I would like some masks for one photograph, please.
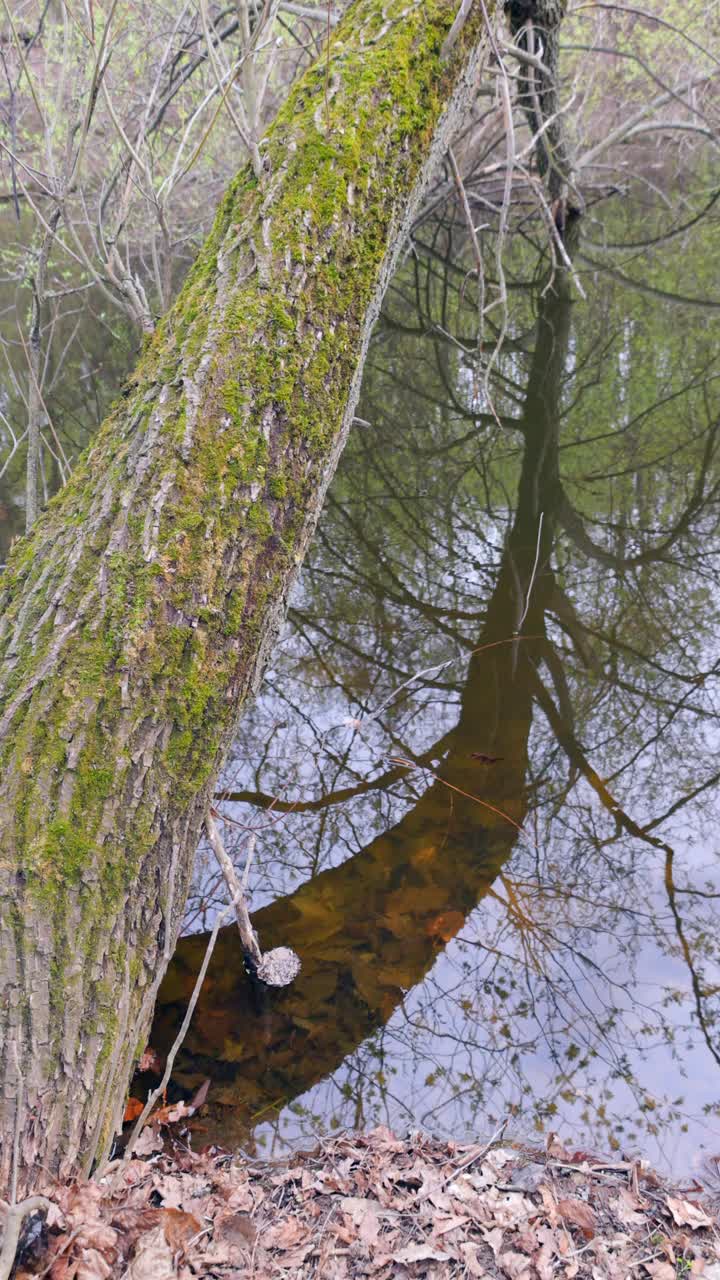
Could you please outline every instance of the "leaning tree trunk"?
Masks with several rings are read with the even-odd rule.
[[[319,61],[298,83],[262,146],[266,175],[259,182],[248,167],[232,182],[206,244],[174,308],[156,333],[95,442],[67,486],[12,556],[0,590],[0,1026],[3,1078],[0,1169],[7,1180],[17,1115],[20,1140],[20,1190],[32,1185],[39,1167],[62,1174],[91,1165],[116,1130],[133,1061],[142,1048],[158,985],[175,945],[204,810],[243,704],[256,686],[353,415],[366,345],[390,272],[431,170],[472,97],[485,45],[476,6],[458,33],[454,0],[355,0]]]

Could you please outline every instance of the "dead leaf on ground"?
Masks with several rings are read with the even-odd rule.
[[[377,1240],[380,1230],[380,1207],[377,1201],[359,1197],[344,1197],[340,1203],[343,1213],[347,1215],[353,1223],[361,1241],[366,1244],[372,1244]]]
[[[596,1233],[597,1226],[595,1214],[586,1202],[573,1198],[559,1199],[557,1206],[558,1213],[562,1216],[565,1222],[578,1227],[586,1240],[591,1240]]]
[[[163,1146],[163,1141],[157,1130],[153,1130],[151,1126],[146,1126],[141,1132],[134,1145],[133,1151],[133,1155],[139,1157],[145,1157],[153,1154],[161,1150]]]
[[[557,1201],[551,1187],[546,1182],[539,1185],[538,1190],[542,1200],[545,1214],[551,1226],[556,1227],[559,1219],[558,1216]]]
[[[239,1212],[235,1213],[225,1213],[216,1218],[214,1223],[213,1240],[224,1242],[234,1247],[253,1247],[258,1237],[258,1232],[251,1218],[247,1213]]]
[[[191,1239],[202,1231],[202,1225],[193,1214],[173,1208],[164,1208],[158,1211],[161,1215],[159,1224],[163,1228],[167,1242],[174,1254],[185,1250]]]
[[[282,1250],[290,1250],[306,1240],[309,1234],[309,1229],[296,1218],[286,1218],[263,1232],[263,1243],[267,1249],[274,1248]]]
[[[148,1122],[155,1126],[161,1126],[175,1123],[183,1119],[188,1118],[194,1114],[194,1108],[182,1100],[159,1108],[151,1114]]]
[[[525,1254],[510,1250],[499,1255],[498,1262],[509,1280],[532,1280],[533,1265]]]
[[[76,1280],[108,1280],[112,1273],[112,1267],[102,1252],[96,1249],[83,1249],[75,1273]]]
[[[496,1227],[487,1230],[483,1229],[483,1236],[486,1242],[491,1248],[496,1259],[503,1244],[503,1232],[501,1228]]]
[[[428,1261],[450,1261],[452,1255],[441,1250],[437,1250],[426,1244],[411,1244],[393,1254],[392,1260],[399,1263],[410,1263]]]
[[[162,1225],[159,1225],[139,1238],[134,1258],[128,1268],[127,1280],[174,1280],[176,1273],[173,1260],[173,1252],[168,1242]]]
[[[114,1250],[118,1241],[117,1231],[110,1226],[98,1221],[88,1223],[79,1229],[77,1240],[78,1248],[93,1249],[105,1252]]]
[[[489,1274],[486,1270],[481,1260],[479,1245],[467,1242],[460,1245],[460,1250],[466,1270],[473,1280],[490,1280]]]
[[[666,1204],[674,1220],[678,1226],[689,1226],[693,1229],[710,1227],[714,1225],[714,1219],[707,1214],[700,1206],[688,1200],[669,1196],[666,1199]]]
[[[629,1188],[620,1188],[615,1196],[610,1199],[609,1204],[610,1209],[622,1224],[626,1226],[641,1226],[645,1219],[642,1211],[643,1203]]]
[[[309,1272],[326,1280],[406,1280],[419,1276],[430,1280],[634,1280],[675,1280],[676,1259],[691,1258],[688,1276],[720,1280],[719,1253],[709,1206],[694,1188],[675,1189],[658,1179],[661,1194],[648,1194],[645,1170],[631,1187],[604,1163],[562,1168],[532,1149],[498,1148],[485,1155],[483,1146],[442,1142],[417,1134],[402,1142],[387,1130],[324,1139],[313,1151],[292,1157],[292,1164],[233,1161],[215,1148],[198,1153],[153,1129],[147,1131],[163,1149],[147,1161],[135,1156],[122,1164],[107,1185],[91,1184],[44,1188],[56,1207],[48,1215],[38,1267],[18,1271],[18,1280],[31,1280],[41,1272],[53,1280],[182,1280],[245,1275],[253,1258],[255,1280],[298,1280]],[[544,1182],[534,1173],[519,1192],[514,1177],[528,1162],[544,1175]]]
[[[446,1219],[441,1219],[433,1226],[433,1235],[438,1237],[465,1225],[471,1220],[467,1215],[455,1215]]]
[[[645,1262],[643,1265],[649,1276],[654,1280],[676,1280],[677,1272],[676,1268],[671,1264],[665,1261],[656,1261],[652,1262]]]
[[[546,1153],[549,1158],[569,1163],[571,1159],[571,1154],[565,1146],[559,1141],[556,1133],[551,1131],[547,1134],[546,1143]]]

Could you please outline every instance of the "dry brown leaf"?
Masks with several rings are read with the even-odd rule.
[[[556,1255],[557,1237],[555,1230],[546,1224],[537,1224],[534,1230],[539,1246],[539,1250],[533,1254],[532,1260],[540,1280],[553,1280],[556,1274],[554,1263],[554,1259]]]
[[[522,1231],[515,1233],[512,1238],[512,1244],[518,1250],[529,1255],[533,1254],[539,1248],[539,1241],[536,1231],[531,1228],[527,1228]]]
[[[309,1234],[308,1228],[299,1222],[298,1218],[286,1218],[263,1233],[263,1244],[268,1249],[275,1248],[283,1251],[293,1249],[299,1244],[304,1243]]]
[[[521,1194],[516,1192],[502,1192],[493,1187],[480,1196],[484,1224],[508,1228],[515,1227],[528,1222],[530,1218],[535,1216],[537,1212],[532,1202]]]
[[[609,1206],[611,1210],[622,1224],[626,1226],[642,1226],[646,1218],[642,1212],[643,1204],[636,1194],[627,1188],[620,1188],[616,1194],[610,1199]]]
[[[489,1274],[486,1270],[480,1259],[480,1251],[479,1246],[473,1243],[464,1243],[460,1245],[460,1250],[466,1270],[473,1280],[490,1280]]]
[[[112,1275],[112,1267],[101,1251],[92,1248],[82,1250],[75,1273],[76,1280],[105,1280]]]
[[[259,1202],[258,1196],[253,1191],[248,1184],[235,1186],[227,1200],[227,1207],[240,1211],[252,1211]]]
[[[207,1098],[211,1083],[210,1077],[206,1077],[192,1098],[190,1104],[191,1108],[196,1112],[204,1104]]]
[[[532,1280],[532,1264],[526,1255],[510,1250],[501,1254],[497,1259],[505,1274],[511,1280]]]
[[[174,1208],[165,1208],[160,1210],[160,1224],[163,1228],[167,1242],[174,1254],[185,1250],[190,1240],[202,1230],[202,1225],[194,1215]]]
[[[137,1156],[148,1156],[163,1149],[163,1141],[159,1134],[149,1126],[146,1126],[140,1134],[134,1146],[133,1153]]]
[[[290,1273],[292,1280],[296,1280],[299,1274],[299,1270],[302,1266],[307,1256],[313,1251],[314,1243],[312,1239],[308,1239],[306,1242],[289,1251],[285,1252],[282,1257],[273,1259],[274,1266],[282,1268]]]
[[[399,1152],[405,1150],[405,1143],[399,1140],[393,1132],[387,1126],[379,1125],[369,1132],[368,1137],[371,1146],[375,1147],[385,1152],[390,1151]]]
[[[341,1209],[353,1222],[359,1238],[364,1244],[369,1245],[377,1241],[380,1230],[380,1216],[381,1210],[377,1201],[360,1197],[345,1197],[340,1203]]]
[[[551,1226],[556,1227],[559,1219],[558,1215],[556,1198],[550,1186],[546,1183],[542,1183],[539,1187],[538,1190],[543,1202],[543,1206],[545,1214]]]
[[[559,1199],[557,1206],[558,1212],[567,1223],[578,1227],[586,1240],[591,1240],[596,1233],[597,1224],[594,1212],[586,1202],[573,1198]]]
[[[153,1191],[162,1201],[163,1207],[177,1209],[182,1207],[184,1200],[188,1197],[190,1188],[190,1180],[186,1175],[176,1174],[158,1176],[153,1178]]]
[[[79,1229],[77,1240],[78,1247],[84,1249],[93,1249],[103,1252],[114,1251],[118,1240],[117,1232],[110,1226],[97,1220],[87,1224]]]
[[[71,1257],[65,1252],[61,1257],[56,1259],[51,1266],[49,1273],[50,1280],[74,1280],[77,1269],[77,1259]]]
[[[176,1102],[159,1108],[151,1114],[149,1121],[154,1126],[164,1126],[192,1116],[194,1112],[194,1108],[183,1101]]]
[[[546,1141],[546,1152],[548,1157],[562,1161],[566,1163],[570,1161],[570,1152],[559,1141],[556,1133],[550,1131],[547,1136]]]
[[[97,1221],[99,1217],[98,1206],[104,1193],[96,1183],[87,1183],[74,1183],[67,1187],[59,1188],[54,1198],[67,1218],[72,1221],[73,1225],[81,1225],[90,1221]]]
[[[556,1233],[556,1250],[559,1257],[564,1257],[571,1251],[571,1239],[566,1231],[562,1230],[558,1230]]]
[[[392,1256],[393,1261],[401,1263],[410,1263],[428,1261],[450,1261],[453,1256],[449,1253],[434,1249],[430,1245],[424,1244],[412,1244],[396,1252]]]
[[[503,1237],[503,1231],[498,1227],[487,1230],[483,1228],[483,1235],[485,1240],[492,1250],[495,1257],[497,1258],[499,1252],[502,1247]]]
[[[128,1269],[127,1280],[174,1280],[176,1273],[173,1261],[173,1252],[168,1242],[162,1225],[158,1225],[139,1238],[134,1257]]]
[[[645,1262],[643,1265],[649,1276],[654,1280],[676,1280],[677,1274],[676,1268],[667,1261],[655,1261],[653,1262]]]
[[[144,1108],[144,1103],[131,1095],[127,1100],[123,1116],[123,1124],[128,1124],[135,1120],[142,1112]]]
[[[669,1196],[666,1199],[666,1204],[677,1226],[688,1226],[695,1230],[700,1228],[713,1226],[714,1220],[700,1206],[688,1200]]]
[[[455,1215],[446,1219],[439,1219],[433,1226],[433,1235],[438,1237],[456,1229],[468,1223],[471,1219],[466,1215]]]
[[[534,1254],[532,1260],[539,1280],[553,1280],[556,1274],[553,1259],[553,1252],[550,1247],[544,1244],[540,1250]]]
[[[248,1213],[238,1212],[227,1212],[220,1215],[214,1222],[213,1239],[225,1242],[233,1246],[244,1247],[254,1245],[259,1233]]]

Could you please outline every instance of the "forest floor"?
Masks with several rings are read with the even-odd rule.
[[[56,1280],[190,1280],[194,1277],[303,1280],[348,1280],[353,1277],[442,1280],[458,1276],[488,1280],[686,1280],[691,1277],[720,1280],[720,1237],[712,1199],[700,1185],[674,1189],[639,1161],[609,1160],[565,1148],[555,1139],[542,1151],[516,1144],[464,1145],[414,1135],[403,1141],[384,1128],[334,1137],[284,1162],[238,1160],[213,1148],[199,1154],[147,1127],[132,1158],[117,1162],[102,1181],[44,1189],[53,1203],[45,1219],[27,1220],[16,1280],[40,1276]]]

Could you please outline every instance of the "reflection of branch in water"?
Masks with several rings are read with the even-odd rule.
[[[557,708],[539,676],[537,674],[532,682],[534,694],[560,744],[573,764],[589,784],[606,810],[610,813],[616,825],[617,830],[624,829],[627,833],[657,849],[668,851],[669,847],[665,842],[651,835],[625,812],[609,789],[605,780],[600,777],[587,758],[573,731]]]
[[[716,481],[706,493],[705,485],[710,466],[714,459],[715,446],[720,424],[719,419],[708,432],[701,466],[697,473],[691,497],[671,529],[657,546],[630,556],[621,556],[609,551],[595,542],[588,533],[583,516],[572,506],[563,489],[559,509],[559,518],[566,532],[586,555],[604,565],[622,572],[632,567],[647,565],[662,560],[692,526],[693,519],[715,498],[720,489],[720,481]]]
[[[327,793],[313,800],[284,800],[263,792],[248,790],[227,790],[217,793],[216,799],[223,802],[245,803],[264,808],[274,808],[284,813],[316,812],[331,806],[344,804],[351,800],[376,790],[384,790],[407,777],[407,764],[402,764],[385,771],[374,778],[360,781],[356,784]],[[443,754],[453,732],[449,730],[427,750],[412,759],[412,766],[421,768]]]
[[[694,307],[710,310],[720,309],[720,301],[712,298],[700,298],[686,295],[662,289],[627,275],[617,268],[613,268],[606,262],[600,262],[592,258],[586,253],[581,253],[580,257],[591,268],[617,280],[625,287],[634,291],[657,297],[671,304]]]
[[[709,778],[676,801],[663,813],[645,824],[644,830],[649,831],[665,822],[668,818],[674,815],[704,792],[717,785],[720,780],[720,771],[718,771]],[[685,889],[676,891],[686,893],[697,893],[701,891]],[[707,896],[720,896],[720,895],[703,895]]]
[[[691,949],[687,940],[677,904],[673,870],[674,852],[668,846],[665,861],[665,874],[664,879],[668,902],[673,917],[676,933],[691,981],[697,1019],[706,1045],[716,1063],[720,1066],[720,1051],[713,1041],[703,1005],[704,992],[695,967]]]
[[[458,787],[426,766],[423,770],[428,773],[438,782],[449,789],[478,804],[482,807],[499,816],[516,828],[520,834],[527,836],[527,832],[511,817],[501,809],[494,806],[481,798]],[[407,769],[414,769],[418,767],[413,762],[400,758],[395,762]]]

